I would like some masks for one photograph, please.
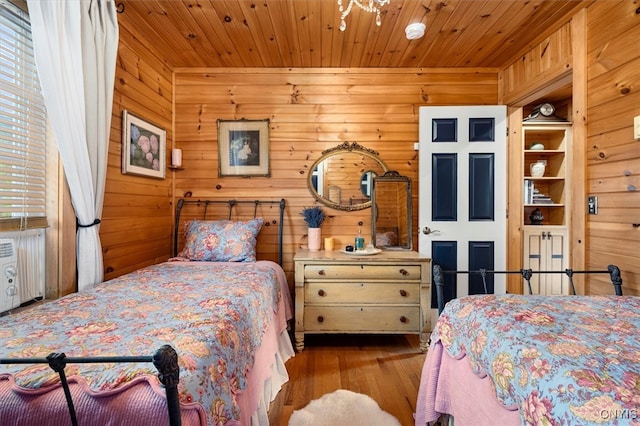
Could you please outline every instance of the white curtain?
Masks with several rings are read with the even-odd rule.
[[[103,281],[103,261],[98,226],[103,204],[118,41],[117,11],[113,0],[74,0],[54,1],[28,0],[37,68],[42,87],[48,117],[55,136],[69,187],[78,224],[77,245],[78,291],[83,290]]]

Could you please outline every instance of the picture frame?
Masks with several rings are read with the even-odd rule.
[[[230,176],[243,177],[261,176],[270,177],[269,162],[269,119],[253,120],[244,119],[238,120],[227,120],[217,119],[218,135],[219,161],[219,177],[226,177]]]
[[[164,179],[166,174],[166,130],[159,127],[143,119],[132,114],[128,110],[123,110],[122,121],[122,173],[161,179]]]

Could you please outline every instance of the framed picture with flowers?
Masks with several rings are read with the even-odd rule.
[[[122,135],[122,174],[131,174],[155,178],[164,179],[166,170],[166,130],[159,127],[149,122],[130,113],[126,110],[123,110]]]

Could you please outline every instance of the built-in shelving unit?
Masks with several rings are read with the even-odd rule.
[[[569,264],[568,233],[568,215],[570,207],[570,164],[571,122],[546,121],[526,122],[522,125],[523,143],[523,202],[522,214],[523,236],[523,267],[538,271],[563,271]],[[531,281],[532,289],[535,294],[553,295],[568,294],[568,284],[565,276],[558,274],[535,274]],[[540,161],[545,162],[545,170],[543,176],[532,176],[531,165]],[[537,208],[542,217],[540,224],[530,218]]]
[[[539,209],[543,216],[542,225],[567,225],[568,195],[568,174],[569,154],[568,147],[570,143],[571,131],[571,123],[545,122],[537,122],[533,123],[525,122],[523,126],[523,155],[524,159],[523,194],[523,225],[533,225],[529,218],[534,209]],[[531,175],[531,165],[539,161],[545,162],[545,171],[543,176],[535,177]],[[541,145],[543,149],[531,149]]]

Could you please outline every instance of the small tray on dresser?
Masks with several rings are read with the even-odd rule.
[[[368,256],[378,254],[382,252],[382,250],[380,249],[370,249],[351,251],[347,251],[343,249],[339,251],[344,254],[356,256]]]

